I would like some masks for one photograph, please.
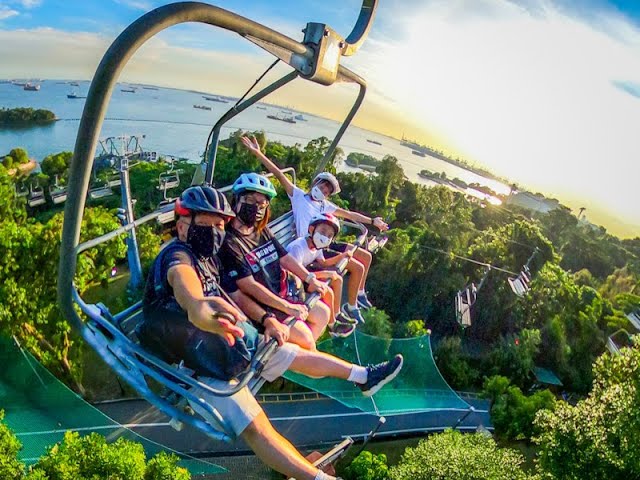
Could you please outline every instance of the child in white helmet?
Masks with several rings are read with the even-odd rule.
[[[261,161],[265,168],[279,180],[291,200],[297,235],[304,235],[308,230],[311,219],[317,214],[326,213],[367,225],[372,225],[385,232],[389,227],[380,216],[374,218],[355,212],[338,207],[327,198],[340,192],[339,183],[335,176],[327,172],[321,173],[314,178],[310,192],[305,192],[294,185],[284,173],[269,159],[263,154],[255,137],[251,139],[245,136],[240,139],[248,150]],[[350,274],[350,279],[348,287],[348,303],[341,308],[347,316],[354,318],[359,322],[364,322],[359,307],[368,308],[372,306],[366,295],[365,288],[366,280],[372,259],[371,253],[360,247],[350,254],[348,244],[334,242],[325,253],[325,257],[336,256],[342,258],[351,257],[346,269]]]
[[[314,271],[316,277],[320,280],[331,280],[330,289],[322,299],[331,309],[331,317],[334,321],[328,326],[331,336],[347,337],[354,331],[356,320],[352,319],[341,312],[340,305],[342,295],[343,279],[338,273],[330,269],[339,263],[340,258],[336,256],[326,260],[323,254],[340,230],[339,220],[331,214],[318,214],[311,220],[308,231],[308,235],[297,239],[286,246],[289,254],[310,270]]]

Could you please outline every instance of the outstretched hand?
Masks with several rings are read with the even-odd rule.
[[[389,227],[387,223],[380,217],[375,217],[373,220],[372,224],[375,226],[382,232],[389,230]]]
[[[227,342],[231,346],[235,345],[236,338],[242,338],[244,335],[244,331],[235,325],[229,318],[233,316],[225,312],[215,312],[212,316],[213,326],[212,330],[223,337]]]
[[[255,155],[262,153],[260,147],[260,145],[254,135],[250,138],[246,136],[242,136],[241,139],[242,142],[249,151]]]

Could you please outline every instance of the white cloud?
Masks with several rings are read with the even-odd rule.
[[[137,10],[145,11],[146,12],[152,9],[154,7],[150,1],[140,0],[114,0],[119,4],[124,5],[130,8]]]
[[[18,3],[23,7],[29,9],[39,6],[42,2],[42,0],[18,0]]]
[[[477,8],[471,12],[463,8],[471,2],[460,0],[449,2],[433,2],[395,19],[397,27],[401,25],[403,42],[371,39],[364,55],[356,61],[367,68],[369,82],[395,99],[402,110],[445,137],[468,156],[517,181],[566,199],[586,198],[636,224],[640,224],[640,211],[637,207],[637,180],[640,176],[640,145],[636,127],[640,122],[640,102],[615,86],[613,81],[640,84],[640,31],[619,16],[600,16],[599,25],[569,16],[544,1],[536,2],[536,15],[530,9],[503,0],[483,1],[490,4],[490,15]],[[612,24],[624,35],[607,34]]]
[[[0,6],[0,21],[6,19],[19,15],[19,12],[10,8],[6,6]]]

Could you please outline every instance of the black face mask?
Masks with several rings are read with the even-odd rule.
[[[248,226],[253,226],[257,223],[261,221],[266,216],[267,207],[259,207],[255,204],[242,203],[237,214],[237,218],[244,224]]]
[[[213,226],[202,226],[191,223],[188,230],[187,237],[187,242],[198,257],[211,257],[217,254],[222,244],[225,237],[225,231]]]

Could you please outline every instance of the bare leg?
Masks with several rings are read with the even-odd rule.
[[[248,427],[244,430],[240,436],[262,461],[270,467],[288,477],[293,477],[299,480],[314,480],[318,470],[296,450],[291,443],[277,432],[269,421],[264,412],[261,412]]]
[[[331,279],[330,287],[333,292],[333,305],[332,318],[335,319],[335,316],[340,310],[342,296],[343,282],[343,278],[337,272],[329,271],[318,271],[320,272],[315,272],[318,279],[323,280],[327,280]]]
[[[348,282],[348,301],[350,305],[357,305],[357,295],[364,278],[365,269],[364,265],[354,258],[351,258],[348,263],[346,268],[350,275]]]
[[[361,248],[357,248],[355,252],[353,257],[361,263],[364,267],[364,273],[361,280],[359,287],[360,290],[364,290],[366,281],[371,264],[372,260],[372,254],[366,250]]]
[[[330,319],[330,308],[324,303],[319,301],[310,309],[307,323],[313,334],[313,338],[316,340],[321,336]]]
[[[307,321],[298,320],[290,330],[290,334],[288,342],[296,344],[302,348],[308,350],[316,350],[316,346],[314,333]]]
[[[331,377],[347,380],[351,372],[353,365],[337,357],[318,351],[300,350],[288,369],[314,378]]]

